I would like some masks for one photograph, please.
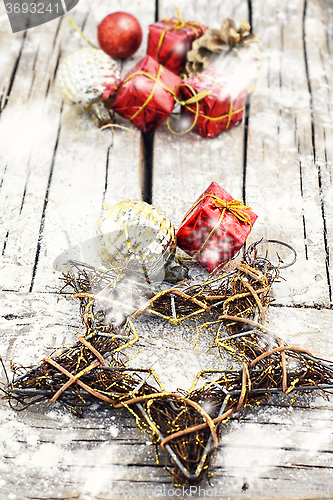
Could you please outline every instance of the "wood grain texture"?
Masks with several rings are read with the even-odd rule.
[[[333,107],[332,85],[333,81],[333,66],[330,46],[332,35],[332,6],[325,2],[312,0],[305,4],[304,19],[304,25],[305,41],[304,48],[308,62],[308,86],[311,97],[312,115],[312,137],[313,159],[317,169],[318,179],[318,184],[322,215],[326,258],[325,260],[327,279],[329,287],[330,298],[332,302],[332,228],[332,195],[333,191],[332,180],[333,150],[333,133],[332,129]]]
[[[276,2],[265,3],[253,1],[250,5],[253,28],[260,35],[262,54],[262,73],[256,90],[250,97],[248,129],[244,131],[244,125],[231,130],[212,140],[204,139],[190,132],[187,136],[172,136],[166,126],[160,128],[155,135],[153,184],[153,203],[164,209],[177,226],[188,209],[201,192],[214,180],[219,183],[236,198],[245,194],[246,202],[260,215],[247,242],[256,241],[263,237],[285,241],[294,246],[298,254],[297,264],[285,273],[287,282],[276,297],[279,304],[320,304],[326,307],[330,305],[331,290],[329,264],[330,231],[330,183],[329,172],[314,161],[312,140],[313,113],[321,116],[320,121],[330,130],[331,119],[327,114],[330,107],[324,116],[320,111],[320,95],[314,99],[309,89],[308,75],[312,73],[326,80],[326,84],[320,83],[321,93],[330,91],[327,79],[331,71],[324,28],[316,25],[320,22],[323,11],[318,3],[312,7],[299,1],[282,3]],[[238,2],[237,6],[220,6],[224,17],[233,17],[238,21],[249,16],[247,2]],[[315,38],[311,42],[305,30],[315,23],[312,36],[316,38],[317,28],[325,45],[321,50],[321,72],[316,71],[320,54],[305,50],[307,45],[318,50]],[[217,22],[216,5],[209,5],[206,15],[214,16],[213,24]],[[330,164],[326,145],[320,155],[326,165]],[[196,2],[192,17],[196,16],[201,4]],[[324,130],[321,135],[322,141],[330,133]],[[293,29],[289,29],[289,19],[293,19]],[[167,6],[164,12],[162,3],[162,17],[167,14]]]
[[[72,245],[77,245],[94,236],[95,224],[105,200],[111,204],[127,198],[142,199],[141,172],[141,141],[139,132],[110,131],[98,132],[88,115],[79,109],[62,102],[60,94],[55,84],[56,71],[59,63],[72,51],[86,44],[63,17],[55,26],[56,32],[45,33],[41,27],[27,31],[27,38],[19,62],[7,107],[3,111],[0,126],[0,135],[8,143],[3,160],[3,171],[0,203],[3,214],[0,239],[4,263],[6,267],[2,281],[8,290],[54,290],[56,279],[52,272],[52,265],[57,256]],[[96,25],[110,10],[105,2],[94,3],[94,10],[88,1],[82,1],[72,13],[76,23],[84,28],[85,35],[96,43]],[[139,1],[131,6],[132,13],[139,16],[145,34],[155,15],[155,3],[151,1],[146,4],[144,14]],[[145,54],[146,34],[141,49],[123,66],[123,74]],[[121,10],[125,6],[121,1],[112,6]]]
[[[281,293],[276,297],[279,303],[290,304],[311,304],[318,303],[326,306],[330,305],[330,280],[326,263],[326,237],[324,227],[323,209],[318,179],[318,172],[313,155],[312,135],[313,121],[313,103],[308,84],[308,72],[317,65],[317,59],[305,52],[305,47],[309,45],[308,38],[305,31],[307,22],[312,22],[304,2],[273,2],[265,3],[253,0],[252,5],[254,31],[260,33],[263,59],[262,73],[256,92],[252,95],[249,122],[249,136],[246,175],[246,201],[258,211],[259,219],[248,241],[256,240],[259,235],[288,242],[297,250],[298,256],[297,263],[284,273],[287,282]],[[260,178],[262,189],[257,185]]]
[[[260,217],[251,235],[252,241],[262,236],[280,238],[293,244],[298,252],[298,264],[282,274],[287,280],[275,285],[277,304],[269,310],[269,327],[289,343],[305,347],[318,356],[333,359],[331,295],[332,201],[332,89],[333,11],[330,0],[285,0],[192,1],[180,0],[177,5],[184,17],[217,27],[225,16],[237,20],[252,18],[253,29],[260,35],[263,60],[261,79],[249,102],[248,129],[243,124],[209,141],[191,133],[183,137],[173,136],[164,125],[155,133],[153,167],[153,202],[178,224],[193,201],[214,179],[236,198],[244,196]],[[1,155],[0,160],[0,305],[0,354],[8,367],[11,360],[26,365],[37,363],[56,346],[72,344],[81,330],[77,304],[63,298],[57,303],[58,273],[52,273],[53,261],[62,251],[90,239],[104,200],[111,203],[127,198],[142,198],[143,150],[141,133],[130,136],[125,132],[97,132],[86,113],[63,103],[54,83],[59,62],[69,53],[85,44],[63,18],[25,33],[11,35],[2,2],[0,6],[1,107],[0,122]],[[164,469],[165,455],[156,466],[155,449],[148,435],[137,429],[134,419],[126,413],[95,406],[80,420],[57,405],[42,404],[17,413],[0,399],[0,500],[57,499],[187,498],[189,490],[173,489],[171,476]],[[225,427],[210,482],[191,490],[192,497],[278,499],[333,498],[333,453],[332,402],[317,394],[299,396],[291,409],[291,398],[281,397],[232,418]],[[154,20],[157,5],[159,18],[173,16],[173,5],[167,0],[129,3],[123,0],[114,3],[81,1],[71,14],[91,41],[96,43],[96,23],[112,10],[128,10],[139,18],[146,37],[147,25]],[[146,51],[145,39],[139,52],[122,66],[123,75]],[[298,304],[325,306],[323,310],[291,307]],[[169,327],[164,332],[172,340]],[[129,122],[117,121],[131,128]]]

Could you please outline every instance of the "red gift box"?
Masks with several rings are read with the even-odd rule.
[[[118,114],[130,120],[136,127],[144,132],[150,132],[157,128],[172,112],[174,105],[174,92],[177,86],[181,83],[181,79],[173,73],[159,64],[149,56],[146,56],[127,74],[118,91],[115,99],[111,106]]]
[[[194,104],[187,105],[182,108],[183,113],[190,116],[195,122],[193,129],[197,133],[202,136],[211,138],[228,129],[239,124],[242,120],[248,93],[248,86],[240,80],[239,75],[234,75],[223,73],[213,67],[209,67],[201,73],[185,80],[180,89],[178,99],[187,100],[195,95],[205,90],[211,93],[198,101],[198,105]]]
[[[187,52],[191,49],[194,40],[202,36],[207,27],[203,26],[197,21],[183,21],[179,13],[178,9],[176,9],[178,18],[165,19],[149,26],[149,30],[147,54],[166,67],[171,71],[178,75],[185,71],[185,67],[187,59]]]
[[[216,183],[214,181],[198,199],[187,213],[177,233],[177,245],[202,265],[210,272],[230,261],[237,252],[243,245],[252,228],[258,216],[247,207],[243,205],[240,201],[236,200]]]

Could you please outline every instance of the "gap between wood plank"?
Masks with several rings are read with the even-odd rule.
[[[3,245],[2,254],[2,256],[4,256],[7,243],[9,235],[9,230],[7,230],[5,238]]]
[[[325,252],[325,264],[328,288],[329,290],[329,297],[330,305],[332,308],[332,290],[330,278],[329,265],[329,249],[327,237],[327,232],[325,208],[323,196],[322,183],[321,168],[319,162],[316,161],[316,152],[315,129],[314,111],[313,102],[313,95],[309,71],[306,42],[305,24],[307,13],[307,0],[304,0],[304,5],[302,26],[303,32],[303,46],[306,75],[306,79],[308,87],[310,98],[311,126],[312,151],[313,155],[313,161],[317,168],[319,193],[321,206],[321,210],[323,222],[323,232]]]
[[[250,33],[254,32],[253,31],[252,26],[252,0],[248,0],[248,21],[250,25],[251,29],[250,28]]]
[[[306,221],[304,211],[302,208],[303,233],[304,239],[305,259],[308,260],[308,255],[307,238]],[[302,199],[304,198],[303,185],[303,180],[302,163],[303,162],[299,161],[299,165],[300,183],[300,190]],[[297,124],[297,120],[295,116],[295,132],[296,134]],[[298,152],[300,155],[300,145],[298,141]]]
[[[247,163],[247,159],[248,137],[248,131],[250,111],[250,96],[248,96],[247,101],[245,106],[244,117],[244,129],[243,152],[243,177],[242,196],[244,205],[246,205],[246,177],[247,169],[246,171]],[[248,0],[247,5],[248,3],[248,21],[250,25],[250,33],[254,32],[253,31],[252,24],[252,1]],[[245,252],[246,245],[244,248],[244,254]]]
[[[107,150],[106,166],[105,173],[105,178],[104,189],[102,199],[102,208],[105,201],[106,194],[108,185],[109,172],[109,168],[110,152],[113,145],[114,134],[112,130],[111,131],[111,136],[112,138],[111,143]]]
[[[3,175],[0,181],[0,190],[1,190],[4,180],[4,179],[8,165],[7,163],[4,168]],[[1,109],[0,112],[1,114]]]
[[[60,117],[58,131],[51,163],[47,186],[45,194],[42,212],[39,231],[37,246],[34,263],[31,282],[29,292],[32,292],[34,284],[39,258],[44,228],[45,220],[46,209],[48,204],[48,197],[52,179],[56,155],[58,147],[61,130],[62,124],[63,106],[63,102],[60,111]]]
[[[23,35],[22,42],[19,54],[16,60],[11,76],[8,86],[8,89],[5,97],[3,101],[3,105],[0,109],[0,115],[7,105],[8,103],[11,92],[14,82],[16,74],[22,54],[27,34],[27,30],[25,30]]]
[[[147,203],[152,204],[153,196],[153,172],[154,150],[154,131],[149,133],[141,133],[141,151],[142,173],[142,200]],[[155,22],[159,21],[159,0],[155,0]]]
[[[243,152],[243,177],[242,196],[244,205],[246,205],[246,180],[247,168],[246,170],[247,164],[247,158],[248,136],[249,117],[250,113],[250,96],[248,96],[248,97],[245,108],[244,119],[244,129]],[[245,247],[244,250],[245,252]]]
[[[312,310],[310,309],[323,310],[332,310],[332,306],[326,306],[323,304],[316,304],[318,303],[310,304],[284,304],[276,303],[274,304],[270,304],[270,307],[280,308],[303,309],[307,309]]]
[[[155,22],[158,22],[159,20],[159,0],[155,0]]]
[[[142,169],[143,173],[142,178],[142,197],[143,201],[152,204],[153,194],[153,170],[154,148],[154,140],[155,132],[148,133],[141,133],[141,145]]]

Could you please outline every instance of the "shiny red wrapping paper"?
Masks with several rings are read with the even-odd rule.
[[[120,115],[130,120],[139,129],[144,132],[150,132],[156,129],[172,112],[174,105],[174,98],[173,93],[175,89],[181,82],[180,78],[161,65],[149,56],[146,56],[126,75],[118,91],[115,99],[111,107],[115,111]],[[147,73],[143,74],[139,72]]]
[[[201,73],[185,80],[178,97],[182,100],[186,100],[190,98],[194,95],[191,89],[197,94],[204,90],[211,90],[211,94],[198,102],[199,108],[199,113],[197,121],[194,128],[195,132],[204,137],[211,138],[230,128],[239,124],[242,120],[248,93],[248,89],[246,84],[242,84],[235,76],[220,72],[213,67],[209,67]],[[194,120],[196,111],[196,105],[192,104],[182,108],[182,112]]]
[[[186,25],[180,29],[173,28],[180,22],[178,18],[172,18],[170,21],[164,20],[157,22],[149,26],[147,53],[149,55],[171,71],[178,75],[185,71],[185,66],[187,58],[187,53],[192,47],[193,41],[197,38],[201,37],[207,27],[195,26],[191,27]]]
[[[243,210],[248,216],[250,223],[239,220],[235,215],[228,210],[225,211],[224,216],[219,225],[204,244],[207,238],[218,223],[222,213],[222,208],[219,206],[215,206],[216,199],[205,195],[214,195],[218,198],[227,202],[233,200],[232,196],[219,186],[214,181],[198,199],[188,213],[177,232],[177,245],[192,257],[201,249],[200,253],[196,255],[195,260],[205,267],[210,273],[222,264],[229,262],[237,252],[244,244],[257,218],[256,214],[250,210]]]

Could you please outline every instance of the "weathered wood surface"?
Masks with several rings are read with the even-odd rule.
[[[173,136],[164,125],[155,133],[152,190],[153,202],[178,224],[191,203],[214,179],[235,197],[242,197],[260,216],[250,237],[252,242],[264,236],[289,242],[298,250],[298,263],[282,274],[287,280],[276,286],[276,306],[269,311],[270,327],[288,342],[307,348],[320,356],[333,359],[331,298],[333,225],[332,196],[332,93],[333,9],[330,0],[251,0],[198,2],[181,0],[177,4],[184,16],[218,28],[221,18],[250,19],[261,39],[262,73],[255,93],[251,95],[243,124],[209,141],[191,133],[184,137]],[[57,304],[58,273],[52,273],[53,260],[63,251],[92,237],[103,200],[113,203],[126,198],[141,199],[143,187],[143,150],[141,133],[97,132],[88,115],[62,102],[54,82],[59,61],[84,43],[63,18],[26,32],[12,35],[2,3],[0,7],[1,108],[0,121],[0,259],[0,354],[8,367],[11,360],[24,364],[36,363],[54,347],[72,343],[81,327],[76,304],[63,298]],[[171,476],[155,460],[155,451],[148,436],[136,428],[134,420],[125,413],[92,408],[82,420],[53,405],[42,405],[17,414],[0,400],[0,455],[0,499],[67,498],[91,499],[185,497],[189,490],[172,490]],[[231,420],[225,428],[211,483],[191,492],[193,497],[245,498],[333,498],[333,451],[332,404],[319,394],[298,398],[293,408],[282,398]],[[110,11],[127,10],[138,17],[146,35],[149,22],[173,15],[173,4],[166,0],[139,2],[93,2],[84,0],[70,13],[87,37],[96,43],[95,25]],[[145,54],[146,39],[137,54],[124,65],[123,73]],[[322,310],[294,306],[319,306]]]
[[[329,138],[332,126],[330,86],[332,69],[327,45],[331,35],[324,24],[329,22],[330,7],[315,0],[308,1],[268,2],[243,0],[239,2],[211,2],[209,9],[197,2],[191,13],[210,25],[223,11],[223,16],[234,18],[237,23],[251,15],[253,28],[261,37],[262,71],[256,90],[250,97],[244,124],[210,141],[190,133],[188,138],[171,136],[166,126],[155,133],[153,201],[157,206],[161,206],[179,223],[193,202],[214,179],[236,198],[240,197],[255,210],[259,217],[249,238],[249,242],[256,241],[263,237],[287,241],[298,251],[298,263],[285,273],[287,282],[276,297],[280,304],[319,304],[329,308],[331,301],[330,235],[332,187],[330,172],[332,157],[332,142]],[[162,6],[162,17],[170,11],[169,2]]]
[[[5,279],[1,280],[3,288],[10,290],[30,291],[54,288],[52,265],[56,257],[70,245],[78,244],[94,236],[95,224],[105,200],[111,204],[126,198],[141,198],[141,147],[140,134],[136,131],[130,139],[124,138],[125,133],[98,132],[89,117],[78,109],[62,102],[61,96],[54,83],[59,62],[71,52],[86,44],[74,31],[64,17],[59,20],[27,31],[18,56],[19,62],[15,72],[15,77],[4,98],[5,106],[1,114],[0,135],[4,145],[4,152],[1,164],[1,202],[2,222],[1,226],[2,256],[6,269]],[[96,43],[96,25],[109,11],[109,6],[104,2],[94,3],[94,9],[90,9],[90,2],[81,0],[80,5],[73,13],[76,23],[84,28],[85,35]],[[149,24],[154,20],[155,10],[154,1],[149,1],[141,15],[141,4],[132,5],[133,14],[139,16],[145,35]],[[140,49],[131,60],[126,61],[124,72],[145,54],[146,36]],[[6,39],[12,35],[2,31],[1,36]],[[112,6],[121,9],[122,2]]]

